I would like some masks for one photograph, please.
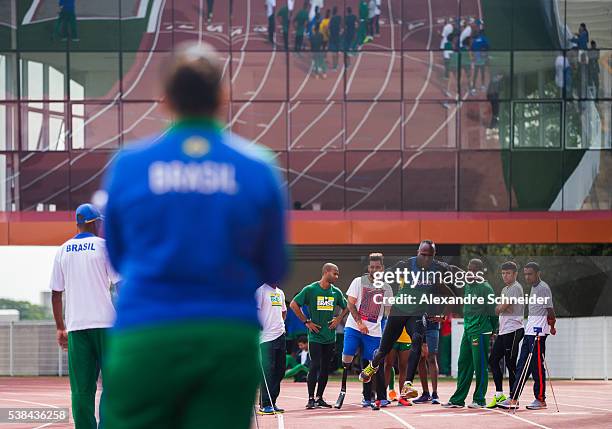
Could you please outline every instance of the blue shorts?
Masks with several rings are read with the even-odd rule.
[[[357,330],[347,327],[344,332],[344,336],[343,355],[351,356],[355,356],[358,349],[361,349],[361,353],[363,358],[371,361],[374,357],[375,351],[379,348],[381,339],[380,337],[375,337],[364,334]]]
[[[425,341],[427,345],[429,353],[437,353],[438,351],[440,331],[439,329],[428,329],[425,333]]]

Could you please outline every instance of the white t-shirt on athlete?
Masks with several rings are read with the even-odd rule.
[[[347,296],[357,298],[356,306],[357,310],[369,332],[368,336],[378,337],[382,337],[381,320],[384,314],[384,305],[373,302],[376,295],[383,295],[379,298],[385,297],[389,298],[393,296],[393,292],[390,286],[385,283],[382,288],[377,288],[371,283],[367,274],[356,278],[352,282],[347,292]],[[344,327],[359,330],[356,322],[350,313]],[[378,302],[382,302],[382,299],[377,299]]]
[[[535,335],[534,327],[538,327],[542,329],[542,332],[538,335],[542,336],[550,334],[550,326],[548,323],[548,308],[554,308],[553,303],[551,290],[547,283],[541,281],[536,285],[531,287],[530,300],[528,308],[528,318],[525,330],[525,335]],[[543,303],[531,303],[532,297],[539,298]]]
[[[120,279],[111,267],[106,252],[105,240],[92,234],[82,233],[64,243],[57,251],[54,262],[50,284],[50,290],[64,292],[66,301],[65,315],[67,332],[73,331],[98,328],[109,328],[113,326],[116,314],[111,298],[110,283],[117,283]]]
[[[276,0],[266,0],[266,4],[267,16],[269,17],[274,14],[274,9],[276,5]]]
[[[285,300],[285,296],[282,290],[264,283],[264,284],[257,289],[255,295],[257,306],[259,320],[262,326],[262,331],[260,337],[260,343],[272,341],[278,338],[285,333],[285,325],[282,313],[287,311]]]
[[[440,49],[442,49],[443,50],[450,34],[452,34],[454,29],[453,25],[451,23],[447,23],[443,28],[442,33],[442,39],[440,45]]]
[[[462,47],[464,46],[464,42],[467,38],[471,37],[472,33],[472,28],[470,25],[466,25],[466,26],[462,31],[460,35],[460,47]]]
[[[511,333],[519,329],[523,328],[524,312],[524,304],[510,304],[508,308],[503,312],[499,314],[499,335]],[[501,297],[506,297],[519,298],[523,297],[523,290],[522,286],[519,282],[515,281],[512,285],[504,287],[501,293]]]

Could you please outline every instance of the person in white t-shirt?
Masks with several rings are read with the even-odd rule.
[[[382,253],[373,253],[369,255],[368,274],[357,277],[353,280],[347,292],[348,306],[350,313],[345,326],[343,352],[342,357],[343,367],[342,390],[336,408],[340,408],[346,391],[346,378],[357,349],[361,349],[361,355],[364,360],[364,366],[372,360],[380,344],[382,333],[382,320],[390,310],[390,305],[384,305],[384,298],[389,298],[393,296],[393,292],[390,286],[385,284],[381,287],[374,287],[374,273],[384,271],[384,258]],[[364,383],[363,393],[364,397],[362,405],[377,409],[388,404],[386,397],[386,387],[384,377],[384,371],[378,371],[375,381],[377,401],[372,401],[372,388],[371,383]]]
[[[466,39],[470,38],[472,35],[472,28],[470,23],[466,21],[465,26],[462,31],[460,35],[460,42],[459,46],[460,48],[465,47],[464,43]]]
[[[528,317],[515,375],[515,382],[511,389],[511,398],[498,405],[503,408],[519,408],[519,403],[515,396],[515,392],[521,392],[530,374],[534,380],[533,392],[536,399],[525,408],[532,410],[539,410],[548,408],[545,400],[546,378],[544,363],[546,338],[549,334],[556,335],[556,319],[550,287],[540,277],[540,266],[535,262],[529,262],[524,266],[523,273],[527,284],[531,286],[531,290],[529,298]],[[523,372],[529,353],[533,353],[527,373],[522,381],[520,376]]]
[[[105,240],[97,236],[101,219],[100,213],[92,204],[83,204],[77,208],[76,215],[78,234],[63,244],[56,253],[50,283],[53,312],[57,330],[57,341],[61,348],[68,351],[69,376],[71,389],[73,419],[77,428],[97,427],[94,410],[98,376],[104,374],[103,357],[105,351],[107,330],[113,326],[115,318],[115,311],[111,298],[111,285],[119,283],[119,277],[111,268],[106,252]],[[66,297],[65,324],[62,306],[62,296],[65,291]]]
[[[504,302],[496,306],[495,312],[499,317],[499,329],[489,358],[489,362],[496,387],[495,397],[487,404],[487,408],[495,408],[499,402],[504,402],[507,398],[503,393],[503,372],[500,360],[504,359],[505,365],[508,369],[509,375],[509,386],[513,385],[515,381],[516,364],[519,350],[519,344],[524,335],[523,321],[524,317],[524,304]],[[517,280],[518,268],[515,262],[508,261],[501,265],[501,276],[505,285],[501,293],[502,298],[516,299],[523,297],[523,287]]]
[[[274,35],[276,23],[275,16],[276,0],[265,0],[266,10],[266,15],[268,19],[268,40],[270,43],[274,43]]]
[[[447,22],[443,28],[441,32],[441,37],[440,50],[444,50],[445,48],[446,42],[448,41],[448,37],[453,33],[454,29],[453,23],[453,19],[451,17]]]
[[[286,362],[286,343],[284,322],[287,312],[284,293],[279,287],[263,284],[255,292],[259,320],[262,326],[262,330],[260,338],[260,346],[265,379],[262,383],[260,389],[260,403],[259,414],[273,414],[285,412],[284,410],[276,406],[276,401],[280,393],[280,384],[285,374]]]

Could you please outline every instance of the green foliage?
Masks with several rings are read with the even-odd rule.
[[[0,309],[15,309],[19,311],[21,320],[46,320],[51,318],[51,316],[44,307],[37,305],[24,301],[16,301],[8,299],[0,299]]]

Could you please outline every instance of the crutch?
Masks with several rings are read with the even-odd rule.
[[[514,393],[513,397],[510,399],[517,402],[517,404],[526,383],[526,379],[530,369],[530,365],[535,347],[536,343],[538,340],[538,335],[537,337],[538,332],[536,330],[536,338],[532,346],[527,358],[521,374],[518,381],[517,389]],[[515,407],[510,409],[514,414],[519,405]],[[539,328],[534,328],[535,330]]]
[[[546,360],[544,357],[543,360],[546,372],[548,376],[548,382],[550,386],[557,411],[558,412],[560,412],[556,398],[556,397],[551,379],[551,375],[547,365]]]

